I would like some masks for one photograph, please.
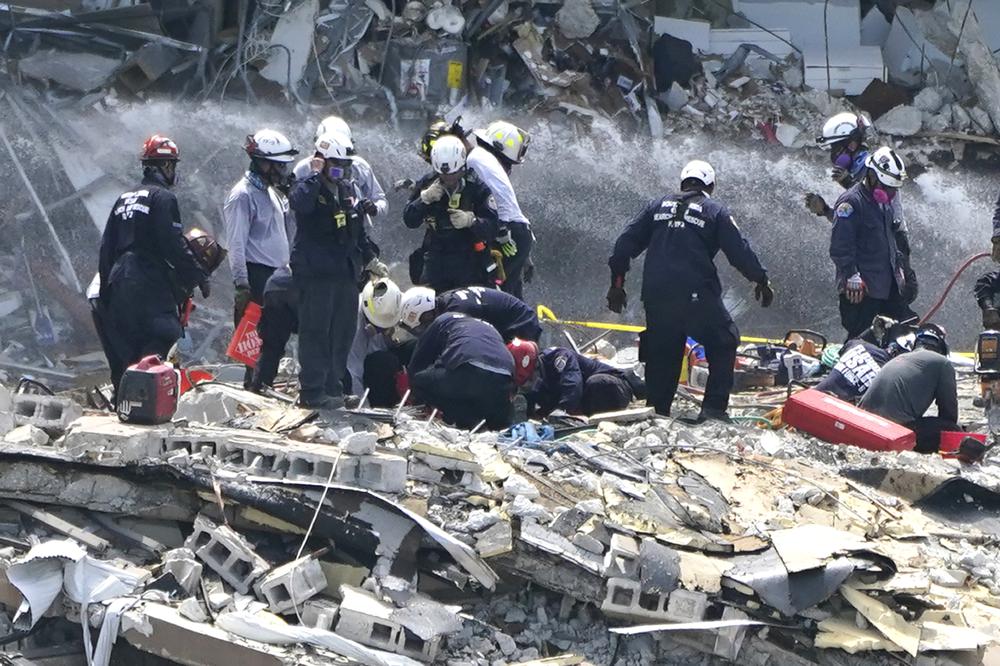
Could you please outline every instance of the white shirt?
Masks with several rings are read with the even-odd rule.
[[[499,219],[503,223],[517,223],[530,224],[528,220],[521,210],[515,193],[509,178],[506,172],[495,155],[481,146],[477,146],[468,154],[467,165],[476,175],[481,182],[486,185],[491,192],[495,201]]]

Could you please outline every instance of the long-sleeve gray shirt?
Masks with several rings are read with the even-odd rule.
[[[262,187],[258,180],[247,173],[231,190],[223,207],[223,213],[229,264],[235,285],[248,286],[246,263],[250,262],[277,268],[288,264],[290,255],[289,239],[294,237],[294,225],[286,197],[271,187]]]
[[[946,356],[924,349],[918,349],[890,360],[874,380],[859,404],[861,408],[903,425],[922,417],[933,403],[937,403],[938,417],[954,422],[958,421],[958,402],[955,370]]]

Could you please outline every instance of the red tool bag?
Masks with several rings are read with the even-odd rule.
[[[124,372],[118,389],[116,410],[120,421],[143,425],[154,425],[169,422],[176,411],[178,396],[178,385],[177,374],[173,366],[164,362],[157,356],[148,356],[131,366]]]
[[[904,427],[818,390],[810,389],[792,395],[787,401],[782,412],[782,420],[790,426],[828,442],[852,445],[875,451],[895,451],[912,450],[916,443],[915,433]]]
[[[260,320],[262,311],[260,306],[251,301],[247,306],[242,319],[237,327],[226,351],[227,356],[251,368],[255,368],[261,353],[263,342],[257,331],[257,326]]]

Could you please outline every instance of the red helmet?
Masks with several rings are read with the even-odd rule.
[[[538,361],[538,354],[539,350],[538,346],[535,342],[523,340],[516,338],[506,345],[515,362],[515,373],[514,378],[517,386],[522,386],[530,380],[534,374]]]
[[[212,274],[221,264],[228,252],[221,247],[214,238],[202,230],[195,228],[185,233],[184,235],[190,249],[201,266],[208,274]]]
[[[140,159],[143,161],[154,160],[160,160],[179,161],[179,150],[175,142],[168,137],[157,134],[153,134],[144,143]]]

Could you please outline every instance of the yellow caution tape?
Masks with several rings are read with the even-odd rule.
[[[565,320],[560,320],[549,307],[539,304],[536,309],[537,315],[540,321],[556,324],[576,326],[595,329],[635,333],[639,333],[645,330],[645,326],[600,322],[589,322]],[[782,340],[757,337],[743,336],[740,341],[747,343],[770,344],[782,344]]]

